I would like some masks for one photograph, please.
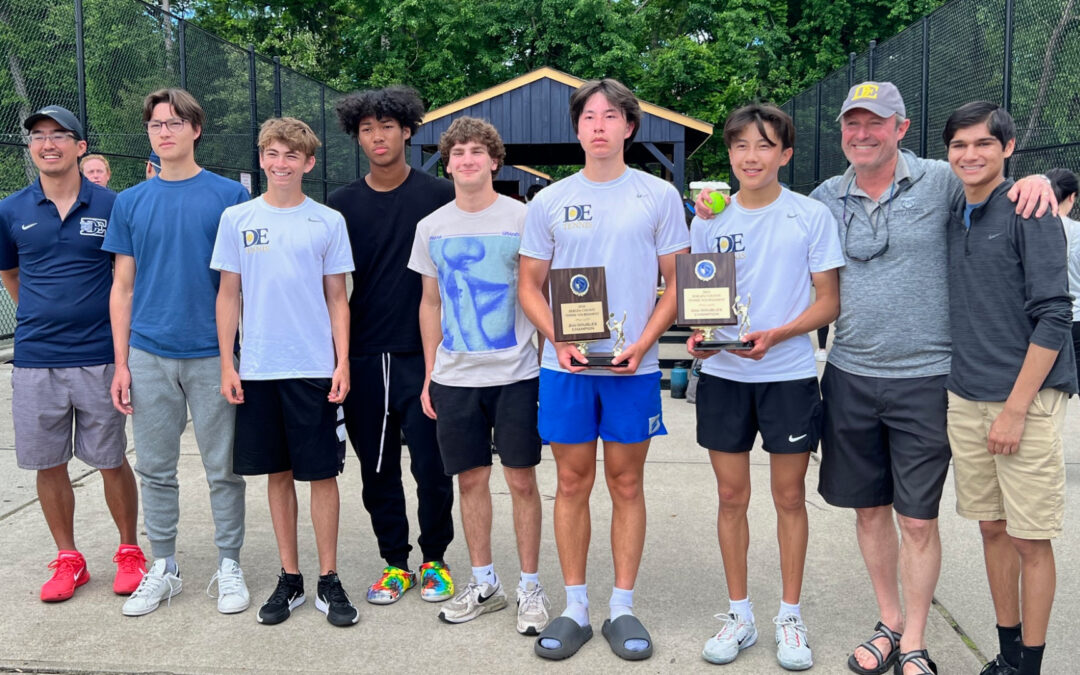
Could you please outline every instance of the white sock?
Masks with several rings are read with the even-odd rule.
[[[610,620],[613,621],[622,616],[629,615],[633,615],[633,589],[622,589],[617,587],[613,587],[611,598],[609,602],[610,612]],[[629,639],[624,641],[624,647],[631,651],[643,651],[649,647],[649,641],[640,639]]]
[[[754,615],[752,609],[752,604],[749,599],[749,597],[742,600],[737,600],[729,599],[729,613],[735,614],[752,623],[754,622]]]
[[[567,606],[562,615],[572,618],[582,627],[589,625],[589,603],[587,595],[587,584],[583,584],[572,586],[565,586]]]
[[[472,573],[477,583],[486,583],[493,586],[497,585],[497,575],[496,577],[492,563],[487,565],[478,567],[472,567]]]
[[[622,589],[614,586],[609,603],[610,613],[610,619],[613,621],[622,615],[633,614],[633,589]]]
[[[576,621],[581,627],[589,626],[587,584],[565,586],[566,599],[567,605],[562,615]],[[558,649],[561,645],[561,641],[554,638],[540,638],[540,646],[547,649]]]
[[[801,620],[801,604],[791,605],[781,601],[778,615],[781,619],[788,616],[793,616]]]
[[[538,572],[534,573],[527,573],[523,571],[520,574],[519,587],[522,591],[526,590],[529,583],[533,583],[534,585],[539,586],[539,577]]]

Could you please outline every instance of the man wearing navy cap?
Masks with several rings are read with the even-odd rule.
[[[109,391],[114,369],[108,302],[112,277],[110,254],[100,250],[116,194],[81,177],[77,161],[87,148],[82,125],[71,112],[58,106],[47,106],[26,119],[28,153],[41,174],[38,180],[0,202],[0,278],[17,306],[12,404],[18,466],[37,472],[37,492],[42,511],[58,549],[51,578],[41,587],[41,600],[48,602],[65,600],[90,579],[85,558],[76,548],[73,529],[74,497],[67,466],[73,455],[101,472],[106,501],[120,534],[114,592],[128,595],[138,586],[145,570],[145,559],[136,538],[138,504],[134,476],[126,458],[125,419],[111,404]]]

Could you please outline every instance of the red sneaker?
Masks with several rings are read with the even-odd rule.
[[[41,600],[45,602],[57,602],[66,600],[72,597],[76,588],[89,582],[90,577],[84,557],[78,551],[59,551],[58,556],[48,567],[55,570],[51,579],[44,584],[41,589]]]
[[[117,571],[114,581],[113,589],[116,594],[123,595],[131,595],[137,588],[146,572],[146,558],[138,545],[125,545],[121,544],[113,560],[117,565]]]

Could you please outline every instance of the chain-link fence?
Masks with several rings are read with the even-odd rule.
[[[146,94],[161,87],[179,86],[189,90],[206,110],[206,123],[195,155],[200,165],[251,186],[253,194],[261,194],[262,180],[255,143],[260,122],[275,115],[289,115],[305,120],[322,139],[316,167],[304,182],[306,194],[322,202],[330,191],[357,178],[367,167],[356,143],[339,129],[333,106],[342,93],[248,49],[226,42],[178,17],[139,0],[0,0],[0,198],[20,189],[36,178],[36,170],[27,152],[21,123],[35,110],[50,103],[65,106],[81,118],[87,130],[89,152],[107,156],[112,174],[109,186],[117,192],[144,179],[150,145],[141,121],[142,101]],[[6,293],[0,295],[0,340],[14,332],[14,308]]]
[[[1010,176],[1022,176],[1060,166],[1080,172],[1080,35],[1080,0],[954,0],[881,44],[872,43],[866,53],[850,55],[848,66],[835,71],[781,106],[794,117],[797,133],[795,158],[780,177],[794,189],[806,193],[828,178],[843,172],[848,165],[841,149],[839,124],[835,118],[851,84],[867,80],[894,82],[902,93],[911,123],[901,145],[922,157],[945,158],[946,151],[941,135],[947,117],[959,106],[973,100],[991,100],[1008,108],[1018,125],[1017,149],[1006,167]]]

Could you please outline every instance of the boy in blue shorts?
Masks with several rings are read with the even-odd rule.
[[[718,615],[724,626],[704,647],[703,658],[712,663],[727,664],[758,639],[747,586],[748,506],[751,491],[749,452],[759,431],[770,460],[772,494],[776,512],[783,589],[776,624],[777,659],[788,670],[805,670],[813,664],[799,605],[808,535],[804,480],[809,456],[821,436],[821,404],[813,347],[807,334],[835,319],[839,311],[837,269],[844,264],[835,221],[824,205],[781,187],[777,173],[793,155],[794,126],[790,117],[771,105],[750,105],[732,112],[722,131],[732,169],[741,186],[728,209],[712,220],[695,219],[690,230],[694,253],[733,251],[739,295],[763,299],[754,304],[753,324],[765,327],[745,336],[754,346],[747,351],[707,352],[698,350],[700,331],[687,341],[688,352],[704,360],[697,401],[697,442],[708,449],[719,491],[718,534],[730,602],[729,613]],[[737,326],[719,329],[720,340],[737,340]],[[811,283],[817,295],[810,302]]]
[[[359,616],[336,575],[339,496],[336,477],[344,466],[345,432],[341,404],[349,390],[348,331],[349,313],[344,275],[354,268],[343,216],[303,195],[302,179],[314,166],[319,139],[305,122],[288,117],[266,120],[259,135],[260,162],[268,181],[266,194],[223,212],[210,267],[222,273],[216,308],[223,396],[237,407],[233,469],[239,475],[268,475],[268,499],[282,567],[276,590],[259,610],[258,622],[277,625],[305,600],[298,558],[296,480],[309,481],[312,517],[320,566],[316,606],[334,626],[355,625]],[[239,374],[234,366],[233,348],[241,315],[241,286],[243,290],[243,335]]]
[[[540,372],[538,427],[541,436],[550,442],[559,472],[554,527],[567,595],[567,609],[540,634],[534,649],[542,658],[563,659],[573,655],[592,635],[585,578],[590,532],[589,498],[595,477],[597,439],[604,440],[604,467],[612,504],[611,544],[615,573],[609,616],[602,629],[614,653],[627,660],[645,659],[652,655],[651,637],[632,611],[633,591],[644,545],[646,514],[643,486],[644,464],[652,435],[667,433],[662,423],[657,340],[675,319],[675,255],[687,251],[689,241],[680,196],[672,185],[654,176],[627,167],[624,155],[640,125],[641,111],[633,92],[614,79],[585,82],[570,98],[571,121],[585,154],[584,170],[541,191],[529,206],[521,249],[519,299],[526,314],[546,340]],[[584,358],[573,344],[554,342],[553,314],[543,292],[550,269],[605,266],[610,311],[625,317],[626,348],[612,360],[619,368],[587,370],[570,362]],[[669,290],[656,302],[657,273],[662,274]],[[598,342],[597,352],[611,351],[612,339]]]

